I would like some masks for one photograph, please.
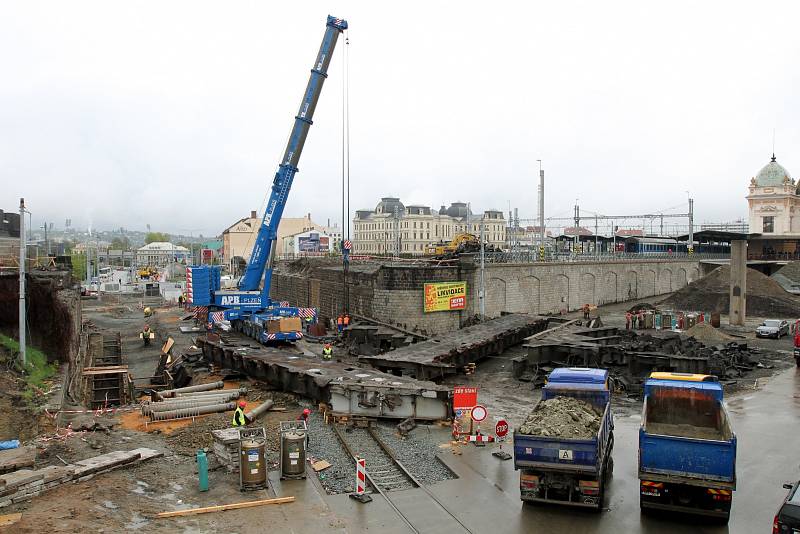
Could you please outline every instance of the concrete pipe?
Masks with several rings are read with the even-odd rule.
[[[237,392],[241,395],[247,395],[247,388],[239,388],[237,389],[219,390],[196,392],[179,392],[174,395],[174,399],[175,398],[198,397],[210,395],[217,395],[222,393],[233,392]]]
[[[147,416],[154,412],[161,412],[200,406],[204,406],[228,403],[235,400],[235,398],[223,397],[218,398],[211,398],[200,400],[188,400],[177,402],[161,402],[142,405],[141,414]]]
[[[164,411],[164,407],[168,407],[179,404],[185,404],[189,405],[196,404],[221,404],[237,400],[240,396],[237,390],[230,391],[232,392],[221,393],[217,395],[184,397],[170,398],[160,402],[144,402],[141,407],[141,411],[143,415],[147,415],[152,411]],[[153,407],[160,407],[162,408],[153,410]]]
[[[256,408],[250,411],[245,414],[245,418],[248,423],[252,422],[269,410],[273,407],[274,403],[272,400],[267,400]]]
[[[151,412],[150,417],[151,421],[156,421],[186,418],[202,415],[229,411],[233,411],[236,406],[235,402],[222,404],[206,405],[194,407],[158,412]]]
[[[223,389],[224,385],[223,381],[216,382],[191,386],[158,392],[162,398],[174,397],[176,394],[185,393],[198,392]]]

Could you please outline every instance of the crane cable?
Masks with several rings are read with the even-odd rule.
[[[345,45],[342,50],[342,129],[342,222],[340,244],[340,250],[343,259],[342,286],[343,290],[342,313],[346,315],[349,311],[349,290],[347,277],[349,260],[344,251],[344,241],[350,238],[348,217],[350,212],[350,185],[349,181],[350,175],[349,124],[349,35],[345,30]]]

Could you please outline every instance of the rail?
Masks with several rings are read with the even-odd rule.
[[[570,263],[605,263],[622,262],[681,261],[730,260],[730,254],[708,253],[696,253],[692,254],[680,253],[625,253],[593,254],[560,254],[548,255],[542,259],[535,253],[522,253],[501,252],[484,254],[484,263],[504,263],[508,264],[525,263],[557,263],[561,264]],[[480,254],[474,254],[473,261],[478,265],[481,261]]]
[[[399,460],[391,449],[377,434],[372,428],[367,428],[367,434],[375,441],[382,451],[403,474],[411,481],[413,485],[423,490],[436,505],[452,520],[464,529],[469,534],[474,533],[433,494],[433,493],[411,474]],[[369,484],[379,492],[379,494],[385,498],[392,508],[411,530],[413,532],[418,533],[419,531],[411,522],[409,518],[399,509],[387,494],[374,479],[371,475],[368,467],[365,471],[365,475]],[[350,445],[343,436],[334,422],[333,429],[335,434],[349,455],[356,461],[356,456]]]

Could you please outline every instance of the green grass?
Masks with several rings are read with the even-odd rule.
[[[46,388],[46,381],[56,373],[58,367],[54,364],[48,363],[46,355],[39,350],[30,346],[26,346],[26,364],[23,370],[21,362],[16,361],[16,367],[18,371],[24,372],[26,382],[29,386],[24,394],[25,397],[33,397],[34,392],[33,387],[44,391]],[[14,357],[19,351],[19,343],[13,339],[0,333],[0,345],[8,349]]]

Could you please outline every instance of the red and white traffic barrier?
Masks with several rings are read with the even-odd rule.
[[[467,438],[469,442],[480,442],[484,443],[489,442],[494,442],[496,438],[492,435],[484,435],[480,434],[478,435],[471,435]]]
[[[366,463],[365,459],[357,458],[356,481],[356,495],[362,495],[365,493],[366,477],[365,465]]]

